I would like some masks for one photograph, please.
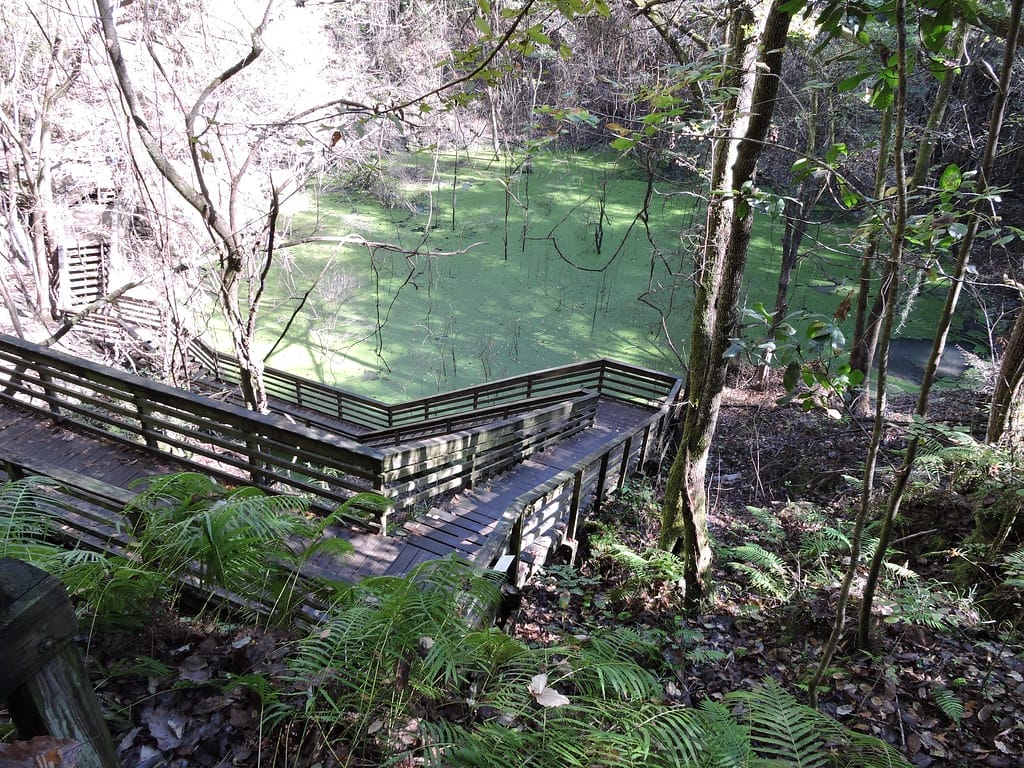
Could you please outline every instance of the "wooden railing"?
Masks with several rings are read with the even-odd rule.
[[[592,426],[596,415],[598,398],[597,393],[583,393],[578,397],[526,414],[515,416],[473,429],[405,444],[397,448],[385,449],[383,478],[385,492],[394,498],[398,507],[405,507],[447,491],[471,487],[481,478],[493,475],[525,459],[534,453]]]
[[[508,419],[514,416],[544,409],[550,406],[562,404],[596,394],[585,390],[574,391],[521,400],[494,406],[482,407],[474,411],[420,421],[410,425],[387,428],[363,433],[358,436],[359,443],[381,447],[406,444],[410,442],[453,433]]]
[[[0,337],[0,399],[28,408],[106,438],[146,447],[234,483],[241,477],[252,484],[272,491],[292,491],[311,495],[316,508],[333,509],[360,491],[382,490],[383,454],[377,449],[331,434],[286,422],[282,417],[263,415],[73,357],[10,337]]]
[[[506,573],[513,582],[521,578],[520,566],[524,550],[537,539],[557,531],[560,540],[554,543],[568,543],[575,552],[582,510],[590,505],[593,514],[598,512],[605,497],[610,492],[621,488],[630,472],[647,460],[652,449],[664,435],[671,423],[674,403],[670,402],[643,422],[632,432],[618,436],[586,456],[580,458],[570,467],[554,475],[544,483],[521,494],[511,503],[486,540],[471,559],[482,567],[493,567]]]
[[[674,402],[680,390],[681,378],[639,366],[603,359],[599,359],[524,374],[392,405],[275,369],[266,367],[264,374],[267,391],[273,396],[323,415],[349,422],[365,430],[375,432],[469,415],[481,409],[511,405],[539,397],[571,396],[581,390],[589,390],[603,396],[654,408]],[[232,356],[215,351],[199,342],[190,346],[195,360],[222,381],[236,384],[239,380],[239,364]]]
[[[381,429],[392,426],[388,414],[388,406],[375,400],[338,388],[333,387],[269,367],[264,370],[264,383],[269,395],[316,413],[353,424],[365,430]],[[201,342],[195,341],[188,347],[193,359],[218,380],[236,385],[240,380],[240,365],[235,357],[216,351]],[[359,432],[340,429],[353,437]]]
[[[10,337],[0,336],[0,398],[105,437],[163,453],[229,482],[245,481],[267,490],[310,494],[316,509],[331,510],[363,490],[392,494],[397,507],[406,507],[447,491],[467,487],[592,424],[600,396],[652,407],[644,433],[642,454],[652,436],[662,433],[681,386],[677,377],[604,359],[555,368],[391,406],[279,371],[267,370],[268,389],[298,407],[332,419],[331,428],[319,428],[315,421],[299,425],[281,416],[256,414],[240,407],[101,366]],[[229,381],[239,370],[232,358],[196,345],[195,354],[203,365]],[[362,431],[358,439],[334,429],[333,418],[355,423]],[[524,511],[537,500],[524,497]]]

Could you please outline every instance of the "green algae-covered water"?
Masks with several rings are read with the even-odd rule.
[[[683,356],[690,318],[692,258],[703,209],[701,197],[686,185],[648,176],[631,161],[606,154],[533,154],[527,172],[513,162],[478,156],[414,154],[391,161],[373,176],[374,198],[329,186],[305,191],[292,205],[279,242],[321,237],[322,241],[277,251],[258,337],[268,365],[389,401],[409,399],[520,373],[597,357],[610,357],[671,372],[681,372],[680,362],[665,339],[667,333]],[[849,235],[845,228],[813,225],[791,305],[830,315],[853,286],[855,263],[836,243]],[[782,219],[767,213],[758,213],[745,283],[744,304],[774,302]]]

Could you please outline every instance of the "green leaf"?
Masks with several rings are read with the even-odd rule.
[[[961,222],[954,222],[948,226],[948,231],[957,241],[963,238],[967,231],[967,225]]]
[[[792,391],[798,385],[801,371],[801,367],[799,362],[794,361],[789,364],[785,371],[783,379],[783,386],[786,391]]]
[[[833,166],[845,159],[848,155],[847,145],[844,143],[833,143],[826,152],[825,158],[828,165]]]
[[[923,14],[920,19],[919,24],[925,46],[929,51],[936,52],[942,50],[953,25],[953,12],[952,3],[948,0],[938,5],[935,15]]]
[[[838,91],[843,92],[852,90],[861,84],[866,79],[871,76],[872,72],[863,72],[840,81],[838,85]]]
[[[963,175],[958,165],[951,162],[943,171],[939,180],[939,185],[940,189],[946,192],[955,192],[960,186],[963,180]]]
[[[854,190],[850,188],[847,184],[840,182],[840,188],[842,203],[847,208],[854,208],[860,203],[861,199],[860,195]]]
[[[610,146],[614,149],[621,151],[627,151],[636,146],[637,142],[636,140],[624,137],[618,137],[611,142]]]
[[[792,164],[791,171],[796,180],[800,180],[804,179],[812,173],[814,169],[814,162],[809,158],[801,158]]]
[[[876,85],[871,97],[870,102],[871,106],[880,109],[885,109],[892,105],[894,98],[895,92],[892,84],[883,76]]]

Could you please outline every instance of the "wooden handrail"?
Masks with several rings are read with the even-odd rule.
[[[186,455],[177,458],[231,483],[242,479],[269,490],[287,489],[313,496],[315,507],[331,510],[361,491],[380,490],[383,455],[379,450],[323,431],[292,424],[277,416],[259,414],[166,385],[85,361],[17,339],[0,335],[0,398],[51,416],[58,421],[67,420],[90,432],[165,454],[173,450]]]
[[[629,468],[634,437],[642,432],[644,436],[643,443],[637,447],[637,461],[642,463],[652,433],[663,434],[669,424],[672,403],[667,403],[656,413],[651,415],[632,432],[619,436],[575,462],[569,467],[555,474],[544,483],[519,495],[510,503],[484,543],[470,560],[483,567],[490,567],[507,551],[511,559],[509,573],[513,578],[522,554],[525,525],[535,506],[551,495],[563,493],[570,498],[569,508],[565,510],[570,536],[575,534],[579,507],[582,503],[583,475],[598,469],[593,490],[597,506],[606,491],[610,458],[618,449],[623,452],[616,472],[615,487],[620,489]]]
[[[492,476],[544,448],[593,425],[596,416],[598,397],[596,393],[585,393],[577,398],[469,430],[427,439],[385,450],[383,469],[384,491],[396,498],[396,506],[401,508],[448,491],[470,487],[480,480]]]
[[[356,438],[363,444],[382,447],[390,445],[399,445],[436,436],[450,434],[465,429],[470,429],[483,423],[506,419],[515,415],[537,410],[595,394],[583,389],[573,391],[524,399],[493,406],[481,406],[469,412],[460,412],[453,415],[424,420],[405,426],[399,426],[362,433]]]
[[[340,418],[372,431],[410,427],[423,423],[466,415],[481,408],[498,407],[534,397],[565,395],[581,389],[596,391],[602,396],[656,408],[675,401],[681,388],[680,377],[640,366],[607,359],[596,359],[513,376],[485,383],[389,405],[344,389],[327,385],[272,368],[265,369],[268,392],[285,400],[334,418]],[[195,357],[211,360],[207,367],[212,373],[224,375],[230,383],[238,383],[238,363],[229,355],[215,351],[204,345],[205,351]]]
[[[661,433],[682,387],[679,377],[616,361],[598,360],[547,369],[389,406],[369,398],[269,368],[270,380],[283,398],[311,411],[347,421],[355,417],[367,432],[351,438],[329,428],[296,424],[281,416],[256,414],[243,408],[89,362],[18,339],[0,336],[0,398],[45,414],[58,421],[67,420],[90,432],[175,457],[226,482],[246,481],[268,490],[311,494],[315,509],[333,509],[362,490],[393,491],[400,508],[445,491],[464,487],[592,424],[599,395],[651,408]],[[209,370],[229,379],[239,371],[237,361],[204,345],[192,345],[193,358]],[[406,444],[382,450],[369,443],[399,440]],[[473,427],[474,420],[494,419],[498,421]]]

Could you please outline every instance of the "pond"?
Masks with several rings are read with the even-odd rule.
[[[376,245],[313,243],[277,252],[258,338],[269,365],[392,402],[576,361],[606,356],[675,373],[683,367],[665,339],[668,333],[682,355],[689,327],[693,257],[704,205],[695,190],[663,173],[652,179],[632,161],[607,154],[537,154],[527,161],[463,155],[412,154],[390,160],[367,180],[375,195],[349,191],[339,183],[308,190],[292,204],[281,240],[356,235]],[[846,225],[812,224],[804,258],[794,284],[792,306],[831,315],[853,286],[856,262],[838,244],[850,235]],[[767,213],[757,214],[742,303],[774,303],[782,220]],[[934,316],[927,296],[913,317]]]

